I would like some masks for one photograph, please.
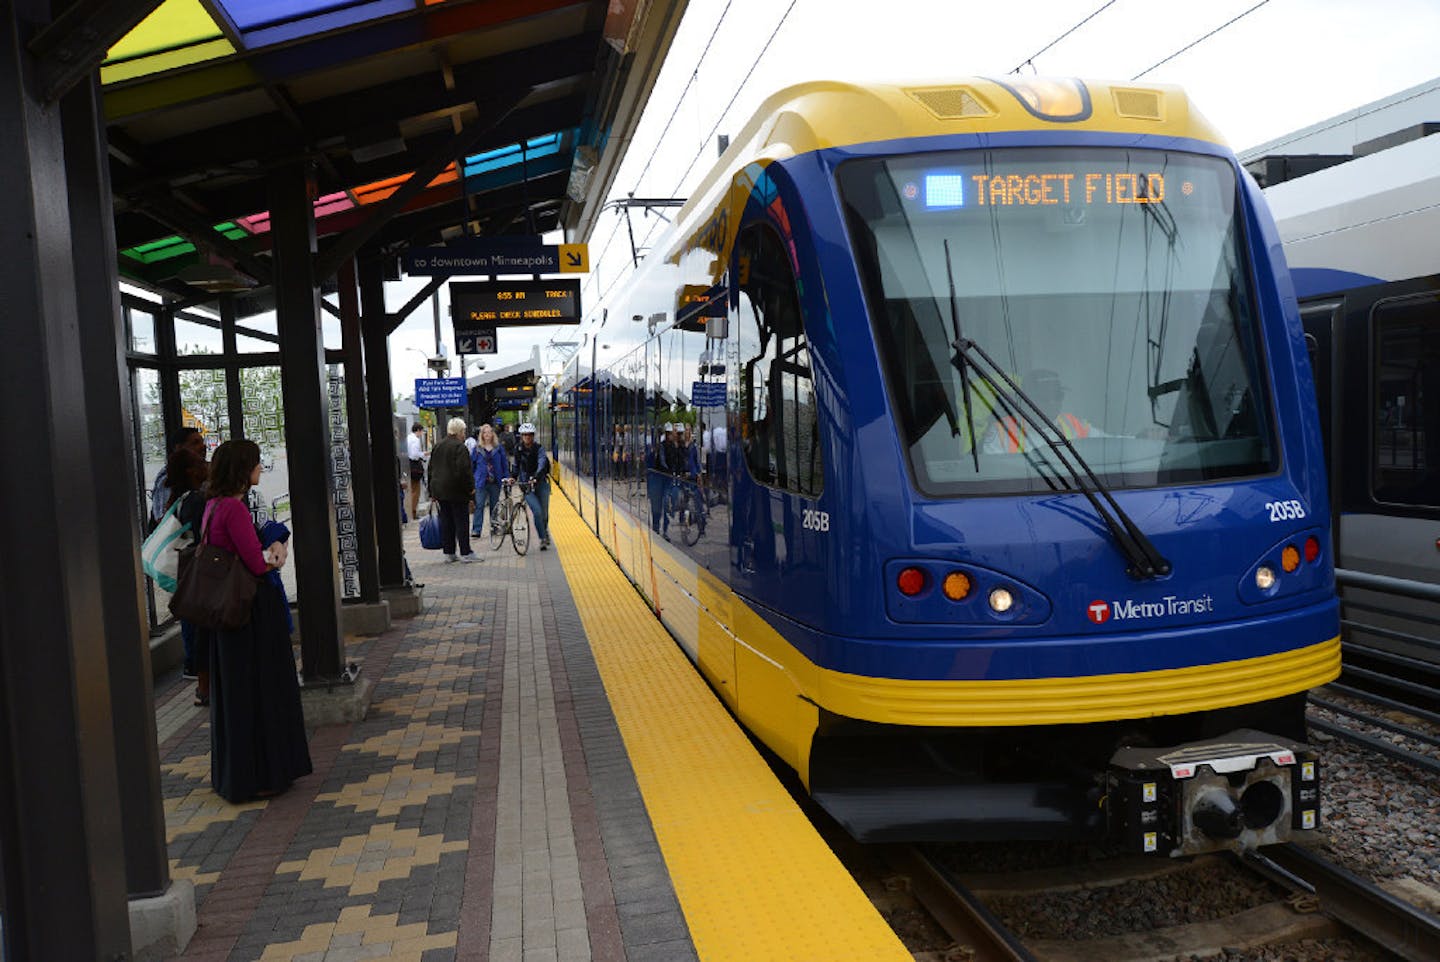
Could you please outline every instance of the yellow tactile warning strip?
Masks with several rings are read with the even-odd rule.
[[[704,962],[826,960],[908,960],[913,959],[823,841],[687,659],[564,497],[551,499],[551,525],[567,577],[699,958]]]

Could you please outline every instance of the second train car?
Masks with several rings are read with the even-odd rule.
[[[1110,837],[1132,850],[1176,854],[1282,842],[1319,824],[1319,760],[1305,741],[1305,691],[1337,677],[1340,658],[1323,451],[1303,333],[1274,227],[1258,188],[1179,89],[1061,79],[972,79],[930,85],[810,83],[780,91],[759,108],[628,283],[587,321],[578,353],[551,393],[551,428],[566,492],[734,714],[801,778],[815,799],[861,840]]]

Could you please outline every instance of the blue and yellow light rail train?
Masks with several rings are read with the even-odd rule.
[[[814,83],[786,89],[763,103],[629,282],[584,324],[581,349],[549,392],[549,425],[566,492],[736,716],[801,778],[814,797],[860,839],[1113,837],[1132,849],[1174,854],[1279,841],[1317,825],[1319,767],[1305,740],[1304,692],[1337,676],[1339,648],[1323,452],[1303,334],[1275,231],[1258,189],[1178,89],[1010,77],[915,86]]]

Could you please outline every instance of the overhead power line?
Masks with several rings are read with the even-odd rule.
[[[679,190],[705,151],[714,140],[714,135],[736,101],[798,2],[798,0],[791,0],[784,13],[750,65],[725,108],[719,114],[716,121],[705,138],[700,141],[700,145],[670,194],[678,196]],[[638,246],[642,250],[661,222],[657,220],[649,229]],[[626,277],[622,274],[613,281],[601,294],[602,299]]]
[[[669,192],[673,195],[677,194],[693,167],[713,141],[714,135],[743,90],[755,70],[795,7],[798,0],[791,0],[785,12],[751,64],[744,77],[736,87],[735,92],[730,100],[718,116],[716,121],[707,135],[702,139],[694,156],[674,188]]]
[[[1034,68],[1033,61],[1040,56],[1093,19],[1106,9],[1114,4],[1117,0],[1108,0],[1104,4],[1080,21],[1065,31],[1011,70],[1010,74],[1018,73],[1024,66],[1029,65]]]
[[[724,23],[734,0],[728,0],[695,64],[694,68],[663,127],[649,155],[640,167],[642,178],[657,154],[685,99],[698,76],[699,71],[714,44],[715,39]],[[596,263],[608,251],[617,233],[622,220],[618,215],[615,224],[595,258]],[[638,191],[639,184],[635,186]]]
[[[1252,13],[1269,2],[1269,0],[1261,0],[1253,6],[1183,47],[1131,78],[1132,81],[1137,80],[1166,63],[1172,60]]]

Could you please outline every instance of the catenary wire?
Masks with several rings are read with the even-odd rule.
[[[1267,4],[1270,0],[1261,0],[1256,4],[1202,36],[1132,77],[1132,81],[1137,80],[1166,63],[1184,53]]]
[[[711,33],[692,72],[656,140],[654,146],[649,155],[639,168],[643,175],[655,157],[698,75],[700,69],[713,46],[716,37],[727,17],[734,0],[728,0]],[[599,253],[596,258],[597,262],[609,249],[617,233],[622,220],[620,213],[616,211],[614,225],[604,244],[599,249]]]
[[[754,71],[783,27],[799,0],[791,0],[784,13],[752,62],[726,106],[720,113],[710,131],[700,143],[699,147],[674,187],[670,192],[670,196],[675,196],[705,151],[714,135],[745,87]],[[661,222],[657,220],[649,229],[636,247],[643,248]],[[611,290],[629,275],[622,272],[601,294],[602,301]]]
[[[1040,56],[1093,19],[1117,1],[1115,0],[1108,0],[1083,19],[1065,31],[1043,47],[1027,58],[1008,73],[1012,74],[1018,73],[1026,65],[1034,66],[1033,60]]]

